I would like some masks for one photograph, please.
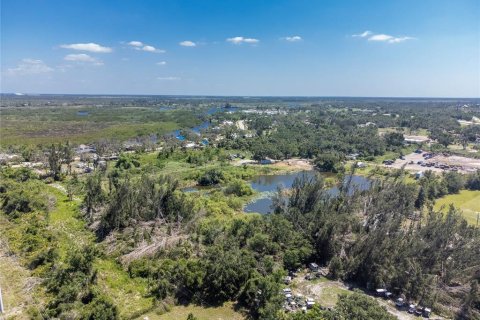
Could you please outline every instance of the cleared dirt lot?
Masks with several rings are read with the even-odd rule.
[[[445,156],[440,154],[436,155],[432,158],[425,160],[422,154],[412,153],[405,156],[405,160],[398,159],[391,165],[383,165],[386,167],[390,167],[400,169],[404,164],[406,170],[414,172],[425,171],[430,170],[436,172],[443,172],[451,169],[443,169],[438,167],[432,166],[429,167],[420,165],[419,166],[418,161],[423,161],[426,163],[431,163],[441,165],[446,165],[450,167],[457,167],[459,172],[466,173],[473,172],[480,169],[480,159],[476,159],[459,156]]]

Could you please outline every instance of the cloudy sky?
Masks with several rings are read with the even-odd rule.
[[[476,97],[480,97],[480,0],[391,0],[347,1],[293,0],[289,1],[227,0],[184,1],[180,0],[145,1],[39,0],[1,0],[1,92],[46,93],[127,94],[258,95]]]

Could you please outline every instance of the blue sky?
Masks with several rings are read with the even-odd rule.
[[[480,97],[480,5],[478,0],[431,0],[363,1],[277,0],[129,1],[125,0],[107,1],[1,0],[1,92],[115,94],[265,95],[342,96]]]

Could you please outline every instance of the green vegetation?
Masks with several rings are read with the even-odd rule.
[[[391,170],[375,165],[386,159],[394,159],[421,146],[404,144],[404,133],[427,133],[438,142],[431,147],[444,152],[453,144],[473,144],[479,133],[474,129],[460,126],[457,121],[479,114],[477,109],[464,110],[445,104],[423,107],[385,102],[382,106],[365,100],[365,107],[349,107],[347,102],[303,105],[297,108],[262,106],[249,113],[205,113],[210,104],[193,100],[171,110],[160,109],[158,100],[132,101],[94,107],[95,103],[59,108],[46,105],[33,107],[9,107],[2,110],[2,145],[14,144],[7,152],[17,152],[21,160],[42,162],[45,166],[34,169],[2,167],[0,173],[0,230],[1,256],[8,255],[13,267],[7,271],[5,262],[0,263],[0,270],[19,283],[7,286],[9,305],[25,300],[21,310],[23,318],[96,319],[210,319],[215,318],[244,319],[392,319],[391,315],[366,293],[376,288],[387,288],[396,296],[433,308],[436,313],[459,319],[479,318],[478,268],[480,239],[473,222],[473,213],[480,210],[480,172],[467,176],[454,172],[438,175],[428,171],[417,182],[402,170]],[[241,208],[258,194],[248,182],[258,174],[273,174],[301,168],[287,162],[263,165],[250,162],[289,159],[293,157],[304,157],[329,176],[304,176],[295,180],[290,190],[279,189],[273,197],[273,213],[269,215],[245,214]],[[328,277],[300,284],[291,290],[321,286],[315,294],[317,303],[332,310],[314,309],[305,313],[285,313],[284,276],[315,261],[328,271]],[[185,129],[207,120],[213,124],[200,134],[182,130],[185,141],[161,135],[174,129]],[[354,191],[346,175],[358,173],[370,176],[371,184],[367,190]],[[73,142],[93,142],[96,154],[78,154],[82,161],[74,160]],[[23,290],[26,276],[38,279],[31,290]],[[368,168],[348,168],[354,161],[368,162]],[[345,281],[365,290],[356,292],[345,290]],[[127,149],[121,143],[135,137],[137,143]],[[86,173],[74,164],[90,165]],[[11,128],[18,123],[26,124],[16,132]],[[159,134],[157,141],[151,140],[148,134]],[[19,146],[47,142],[42,146]]]
[[[126,303],[117,305],[120,315],[126,316],[152,309],[152,300],[138,295],[146,289],[146,284],[129,278],[127,274],[111,260],[101,255],[94,246],[95,236],[87,227],[78,210],[78,202],[68,200],[67,196],[55,188],[47,186],[35,179],[29,179],[19,184],[13,179],[23,179],[23,175],[17,175],[8,171],[2,173],[2,203],[8,208],[9,216],[2,216],[2,239],[8,242],[10,250],[19,253],[19,261],[10,261],[15,264],[20,262],[30,270],[22,269],[19,265],[9,269],[5,274],[30,274],[51,280],[39,286],[34,286],[32,292],[25,293],[19,288],[6,286],[2,288],[6,297],[17,299],[26,299],[28,317],[47,316],[54,316],[60,312],[66,314],[75,309],[82,310],[82,317],[87,318],[96,313],[111,319],[117,312],[108,297],[122,298]],[[81,291],[76,283],[83,283]],[[110,308],[111,312],[108,316],[105,312]],[[49,269],[54,265],[56,269]],[[15,194],[15,198],[10,197]]]
[[[321,179],[296,181],[293,186],[288,207],[279,207],[274,211],[284,216],[301,230],[314,246],[316,260],[328,262],[331,274],[346,280],[354,281],[367,288],[395,288],[397,294],[404,294],[407,298],[418,300],[424,305],[431,305],[436,308],[437,298],[447,299],[448,293],[442,290],[442,283],[447,285],[453,281],[470,281],[475,276],[468,269],[476,266],[477,254],[470,249],[467,243],[480,241],[475,228],[469,227],[459,212],[451,208],[444,218],[436,212],[430,210],[425,217],[416,216],[414,206],[418,191],[414,185],[407,185],[402,182],[388,179],[377,183],[369,192],[370,196],[348,196],[348,186],[338,198],[328,201]],[[442,265],[445,269],[442,277],[431,277]],[[455,262],[455,266],[446,264],[447,258]],[[445,244],[452,244],[455,248],[454,252]],[[363,214],[358,216],[359,204]],[[461,233],[463,240],[455,238]]]
[[[235,311],[232,303],[226,303],[221,306],[217,307],[207,307],[191,305],[187,306],[177,306],[173,307],[170,311],[164,314],[160,315],[155,312],[151,312],[141,316],[137,319],[142,320],[146,317],[152,320],[170,320],[189,319],[187,318],[190,314],[199,320],[224,319],[238,320],[242,320],[246,318],[242,314]]]
[[[445,212],[449,211],[449,206],[452,205],[461,210],[463,216],[470,224],[475,225],[477,224],[477,216],[480,212],[480,191],[463,190],[456,194],[448,195],[443,197],[436,200],[435,205],[435,210],[441,210]]]

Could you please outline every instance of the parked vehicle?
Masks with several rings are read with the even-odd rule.
[[[408,311],[407,312],[411,314],[415,313],[416,307],[414,304],[410,304],[408,308]]]
[[[402,308],[405,304],[405,302],[403,298],[398,298],[395,302],[396,307],[398,308]]]

